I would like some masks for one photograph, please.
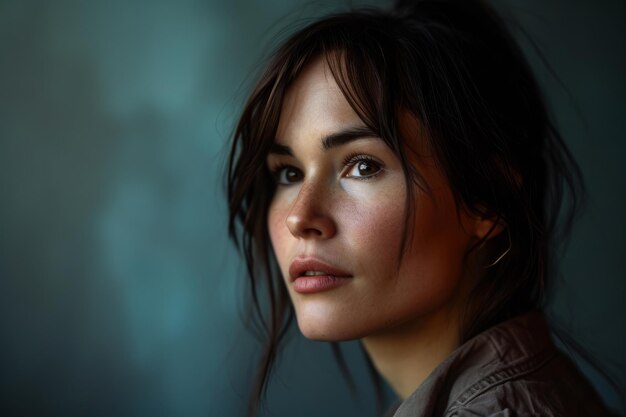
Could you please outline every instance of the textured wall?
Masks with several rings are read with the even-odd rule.
[[[226,140],[255,73],[275,33],[295,20],[349,4],[345,2],[213,1],[64,1],[5,1],[0,4],[0,413],[20,415],[161,416],[241,416],[256,347],[239,322],[242,265],[226,237],[226,218],[222,184]],[[566,87],[567,91],[543,69],[539,71],[555,109],[555,115],[586,176],[590,200],[563,261],[564,279],[553,308],[599,357],[624,362],[625,343],[624,304],[626,177],[621,159],[626,149],[623,139],[626,128],[625,2],[615,1],[508,1],[503,5],[527,27]],[[357,401],[351,401],[326,345],[308,342],[294,334],[270,393],[269,416],[374,416],[370,388],[361,387]],[[365,378],[360,355],[354,342],[346,348],[357,378]]]

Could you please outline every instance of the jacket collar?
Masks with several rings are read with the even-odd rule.
[[[397,417],[422,417],[441,416],[465,404],[473,398],[495,385],[540,367],[553,357],[556,351],[551,339],[549,327],[542,313],[538,311],[532,311],[499,324],[481,333],[468,341],[452,352],[400,406],[392,416]]]

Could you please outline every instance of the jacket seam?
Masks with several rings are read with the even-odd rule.
[[[555,349],[551,349],[531,358],[522,363],[510,366],[506,368],[497,370],[486,376],[461,393],[446,411],[446,415],[462,406],[466,405],[471,401],[488,390],[496,386],[512,380],[516,378],[530,374],[536,371],[544,366],[555,357],[557,353]]]

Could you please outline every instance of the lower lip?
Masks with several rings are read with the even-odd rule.
[[[328,290],[336,288],[345,284],[351,279],[347,277],[338,277],[330,275],[319,275],[317,276],[300,276],[293,281],[293,287],[296,292],[305,294],[310,293],[314,293]]]

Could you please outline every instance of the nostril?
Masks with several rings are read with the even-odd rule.
[[[308,234],[320,236],[322,235],[322,232],[320,230],[313,228],[309,228],[304,231],[304,232]]]

